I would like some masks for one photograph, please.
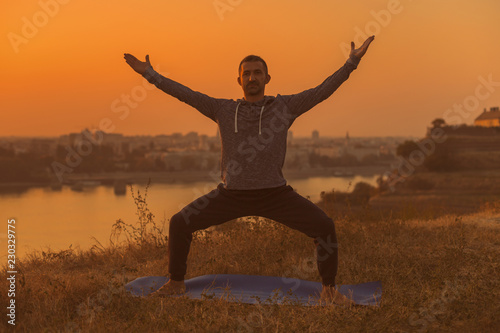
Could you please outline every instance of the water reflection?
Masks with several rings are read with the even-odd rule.
[[[16,218],[18,257],[34,250],[46,250],[50,247],[54,251],[66,249],[70,246],[86,249],[95,244],[94,237],[106,247],[109,243],[109,237],[111,233],[111,227],[118,218],[125,222],[134,224],[137,219],[135,205],[128,186],[122,183],[117,194],[117,186],[110,186],[83,184],[81,191],[73,191],[69,185],[55,190],[50,187],[13,187],[1,192],[0,208],[6,218]],[[184,184],[152,184],[149,189],[147,199],[148,206],[155,216],[155,221],[160,224],[193,200],[215,188],[216,183],[203,182]],[[330,191],[334,189],[340,191],[352,190],[357,182],[364,181],[375,186],[377,176],[365,177],[356,176],[348,178],[330,177],[318,177],[289,181],[288,183],[300,194],[314,202],[319,200],[321,191]],[[134,190],[144,193],[145,185],[134,185]],[[4,240],[7,234],[0,233]],[[0,257],[6,257],[3,252]]]

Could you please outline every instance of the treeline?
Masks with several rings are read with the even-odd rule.
[[[449,137],[443,142],[435,143],[431,146],[426,147],[422,144],[426,139],[419,141],[406,141],[397,147],[396,153],[401,158],[408,163],[413,165],[416,170],[425,170],[435,172],[449,172],[465,170],[496,169],[500,164],[500,141],[494,138],[480,137]]]
[[[49,180],[47,173],[47,171],[53,158],[45,156],[40,156],[33,153],[27,153],[15,154],[13,150],[6,149],[0,147],[0,182],[4,183],[13,182],[45,182]]]
[[[429,171],[440,172],[446,172],[455,171],[460,169],[457,157],[455,144],[453,144],[453,140],[450,140],[434,145],[432,151],[427,151],[417,142],[408,140],[398,146],[396,151],[397,155],[408,160],[412,159],[412,154],[416,156],[416,153],[421,152],[420,156],[423,156],[421,166]]]
[[[365,166],[374,165],[386,162],[393,161],[395,158],[395,156],[391,154],[368,154],[359,159],[355,156],[351,154],[347,153],[342,155],[338,157],[333,157],[322,155],[316,154],[318,153],[311,152],[308,157],[309,159],[309,165],[312,167],[326,167],[349,166]],[[288,165],[289,167],[293,167],[293,165]]]
[[[58,145],[54,156],[34,152],[16,153],[12,149],[0,148],[0,183],[28,182],[43,183],[57,180],[54,169],[54,164],[67,169],[72,173],[94,173],[123,171],[128,172],[147,172],[189,170],[211,170],[218,167],[220,161],[212,157],[204,159],[202,164],[195,153],[183,155],[176,158],[175,165],[167,164],[159,157],[154,159],[145,157],[151,151],[146,147],[140,147],[117,158],[111,146],[103,145],[94,146],[85,156],[78,155],[73,147]]]

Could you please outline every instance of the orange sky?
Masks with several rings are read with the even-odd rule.
[[[333,1],[262,0],[76,1],[43,0],[39,1],[6,2],[0,15],[1,51],[0,136],[55,136],[98,126],[102,119],[109,119],[116,133],[157,135],[193,131],[214,135],[217,125],[195,110],[158,90],[142,88],[143,80],[124,62],[123,52],[131,53],[142,59],[147,53],[156,70],[189,87],[215,97],[242,98],[242,92],[236,81],[238,63],[247,54],[258,54],[267,61],[272,79],[266,90],[267,95],[296,93],[317,85],[342,65],[346,58],[341,46],[355,39],[360,31],[371,30],[377,37],[356,71],[332,97],[300,117],[291,128],[296,136],[309,135],[316,128],[321,135],[342,136],[347,131],[353,136],[424,135],[426,126],[437,117],[470,124],[485,108],[500,106],[500,1],[494,0],[393,0]],[[133,106],[127,106],[119,98],[130,93],[146,92],[145,96],[136,95]],[[469,111],[460,113],[447,109],[470,102]],[[479,77],[499,83],[496,87],[480,87]],[[233,9],[219,14],[215,7],[219,2]],[[383,11],[391,16],[383,16],[377,21],[373,14]],[[36,30],[28,28],[33,23]]]

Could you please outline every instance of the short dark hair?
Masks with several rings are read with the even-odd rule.
[[[241,73],[242,64],[245,62],[247,62],[260,61],[264,66],[266,76],[268,73],[268,68],[266,62],[259,56],[253,55],[249,55],[245,57],[240,63],[238,72]]]

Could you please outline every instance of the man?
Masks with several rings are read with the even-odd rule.
[[[168,94],[188,104],[218,124],[222,144],[221,167],[221,183],[212,191],[190,203],[170,219],[168,244],[170,280],[154,294],[165,295],[185,293],[184,277],[187,269],[186,264],[193,232],[245,216],[260,216],[268,218],[304,233],[313,239],[316,246],[318,267],[323,287],[320,300],[342,304],[352,303],[335,289],[335,285],[338,263],[338,249],[334,223],[321,209],[295,192],[291,186],[287,185],[282,173],[286,150],[287,132],[296,118],[330,96],[349,76],[357,66],[373,40],[373,36],[366,40],[360,48],[356,49],[352,41],[350,57],[343,66],[317,87],[292,95],[265,96],[265,87],[270,81],[267,65],[263,59],[257,56],[248,56],[241,61],[237,80],[243,89],[244,99],[233,100],[213,98],[184,86],[155,72],[150,63],[148,54],[144,63],[128,53],[124,55],[125,60],[136,72],[142,75],[151,83]]]

